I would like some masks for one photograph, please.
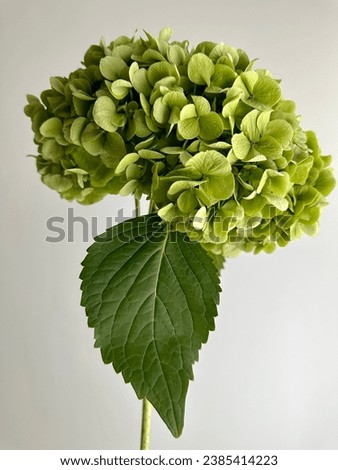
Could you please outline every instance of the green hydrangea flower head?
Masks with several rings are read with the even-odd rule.
[[[204,41],[191,50],[188,41],[170,41],[172,30],[165,27],[156,38],[146,33],[146,38],[120,36],[108,45],[103,41],[90,47],[84,55],[83,67],[65,77],[51,77],[51,88],[42,92],[40,99],[29,94],[25,112],[31,119],[38,151],[37,168],[43,182],[67,200],[75,200],[82,204],[93,204],[109,194],[132,195],[139,199],[144,195],[151,199],[154,209],[162,219],[176,230],[186,232],[191,239],[199,241],[218,263],[243,251],[272,252],[277,245],[283,246],[304,234],[316,235],[321,208],[327,204],[327,197],[336,184],[330,165],[331,157],[322,155],[314,132],[302,130],[294,102],[283,98],[279,80],[274,78],[268,70],[256,69],[244,51],[225,44]]]

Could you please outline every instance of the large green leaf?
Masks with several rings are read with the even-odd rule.
[[[217,314],[216,306],[219,298],[219,281],[216,269],[211,259],[200,245],[190,241],[182,233],[170,231],[160,224],[161,220],[158,216],[150,215],[120,223],[95,240],[83,262],[82,279],[82,305],[86,307],[89,326],[95,328],[95,346],[100,347],[104,363],[112,363],[116,372],[122,372],[125,381],[131,383],[139,399],[146,397],[154,406],[175,437],[181,434],[184,422],[185,400],[189,382],[193,377],[192,365],[198,358],[198,351],[207,340],[209,331],[214,329],[214,318]]]

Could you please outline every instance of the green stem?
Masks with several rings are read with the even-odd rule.
[[[151,198],[150,200],[148,212],[150,214],[154,211],[155,207],[155,204]]]
[[[141,437],[140,450],[149,450],[150,437],[151,419],[151,405],[149,401],[145,398],[143,399],[142,414],[142,422]]]
[[[142,408],[142,418],[141,435],[140,450],[149,450],[150,437],[151,421],[151,405],[149,401],[144,397]],[[135,196],[135,214],[137,218],[141,215],[140,210],[140,201]],[[153,206],[151,200],[150,202],[149,213]]]
[[[135,204],[135,211],[136,217],[139,217],[141,215],[140,212],[140,200],[135,197],[134,196]]]

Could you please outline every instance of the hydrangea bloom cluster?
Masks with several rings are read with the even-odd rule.
[[[311,235],[317,233],[320,211],[335,183],[330,166],[331,157],[322,155],[314,133],[303,131],[293,102],[282,97],[279,81],[273,78],[268,70],[256,69],[244,51],[222,43],[202,42],[190,51],[188,41],[170,41],[172,31],[165,27],[156,39],[146,33],[146,39],[119,37],[107,46],[104,42],[90,47],[84,56],[83,67],[70,74],[68,78],[54,76],[50,81],[52,88],[41,93],[41,100],[29,94],[25,112],[30,118],[38,147],[37,166],[43,182],[66,199],[88,204],[98,201],[108,194],[134,195],[138,199],[144,194],[152,201],[152,207],[164,221],[198,241],[218,260],[245,251],[273,251],[276,245],[284,246],[304,232]]]

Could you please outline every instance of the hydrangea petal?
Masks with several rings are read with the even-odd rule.
[[[212,61],[208,56],[203,53],[195,53],[191,58],[188,64],[188,76],[190,80],[194,83],[198,85],[210,85],[211,79],[212,74],[213,76],[214,70],[214,65]]]

